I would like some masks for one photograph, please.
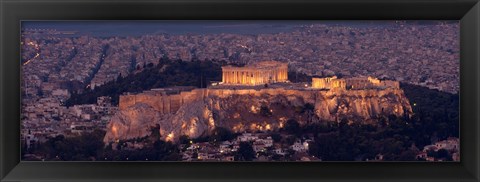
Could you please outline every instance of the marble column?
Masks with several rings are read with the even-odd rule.
[[[225,71],[222,71],[222,82],[226,83],[225,82]]]
[[[224,78],[225,76],[225,80],[224,83],[228,83],[228,73],[227,71],[223,74],[225,74]]]
[[[226,73],[226,83],[230,83],[230,71],[229,71],[227,72]]]
[[[245,84],[246,82],[246,76],[245,71],[242,71],[242,84]]]
[[[228,83],[232,83],[232,73],[230,70],[227,74],[227,81]]]

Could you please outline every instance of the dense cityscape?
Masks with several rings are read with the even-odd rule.
[[[436,22],[425,24],[414,22],[394,21],[366,26],[343,24],[334,24],[314,23],[295,25],[291,30],[272,33],[199,33],[191,32],[183,34],[156,33],[131,36],[97,36],[90,34],[83,34],[78,30],[59,30],[53,28],[22,28],[22,125],[23,159],[29,160],[80,160],[74,157],[43,156],[35,152],[42,144],[50,142],[97,132],[102,139],[109,123],[119,110],[118,99],[109,95],[101,95],[88,104],[67,104],[68,101],[82,93],[94,92],[122,79],[128,79],[163,64],[169,60],[200,61],[222,64],[250,65],[265,60],[273,60],[288,64],[288,73],[295,73],[297,77],[288,79],[295,82],[299,74],[305,77],[330,77],[334,76],[350,78],[369,76],[427,88],[443,94],[459,96],[459,22]],[[151,157],[150,160],[220,161],[254,160],[261,161],[317,161],[338,159],[337,155],[329,157],[318,148],[314,129],[304,135],[298,135],[300,130],[310,131],[302,122],[287,118],[281,123],[289,125],[276,132],[233,131],[223,128],[216,128],[224,134],[191,138],[184,136],[174,144],[169,144],[167,140],[158,142],[163,134],[152,131],[147,137],[115,142],[106,146],[110,153],[102,155],[101,159],[93,156],[92,160],[149,160],[141,157],[131,158],[117,156],[130,156],[119,152],[140,149],[145,151],[150,143],[156,151],[159,146],[178,151],[178,155],[170,155],[166,158]],[[457,134],[445,134],[422,144],[411,144],[414,158],[430,161],[459,160],[459,143]],[[345,160],[377,161],[388,160],[401,160],[395,157],[384,159],[382,152],[375,155],[357,155],[353,158],[339,158]],[[309,105],[305,104],[299,112],[303,116],[308,116]],[[259,107],[257,112],[269,118],[268,109]],[[335,130],[342,126],[331,126],[327,124],[325,128]],[[159,70],[167,69],[166,65]],[[396,118],[388,118],[390,122]],[[327,156],[313,155],[322,154]]]

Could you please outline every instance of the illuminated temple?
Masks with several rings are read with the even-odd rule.
[[[288,63],[284,63],[275,61],[264,61],[242,67],[228,66],[222,66],[222,80],[223,84],[236,85],[258,85],[270,83],[284,82],[288,81]]]
[[[312,77],[312,88],[321,89],[329,89],[327,90],[338,89],[343,90],[348,89],[353,90],[366,89],[370,89],[377,88],[375,89],[388,88],[392,88],[399,89],[400,87],[398,81],[386,80],[380,80],[376,78],[372,77],[361,77],[347,78],[345,79],[334,76],[332,77],[318,78]]]

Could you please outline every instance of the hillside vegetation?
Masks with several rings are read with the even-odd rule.
[[[116,79],[105,84],[94,88],[95,89],[86,88],[83,92],[79,93],[73,92],[71,97],[66,101],[66,105],[69,106],[81,104],[91,104],[96,103],[97,97],[104,96],[110,96],[114,105],[118,105],[119,96],[125,92],[136,93],[155,88],[158,88],[174,86],[193,86],[201,88],[205,88],[211,81],[221,81],[221,66],[227,63],[224,61],[210,60],[198,61],[200,60],[193,61],[171,60],[167,58],[162,58],[157,65],[150,64],[138,69],[127,76],[119,75]]]

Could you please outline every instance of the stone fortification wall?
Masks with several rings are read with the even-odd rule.
[[[381,89],[390,88],[399,89],[400,87],[398,81],[386,80],[380,80],[376,78],[370,77],[365,77],[347,78],[345,79],[334,76],[333,77],[317,78],[312,78],[312,88],[325,89],[351,89],[355,90],[370,89]]]
[[[104,139],[105,143],[116,141],[141,137],[148,135],[151,127],[157,124],[161,126],[160,132],[164,139],[173,141],[181,135],[187,135],[193,138],[205,135],[216,127],[224,127],[236,132],[241,132],[247,130],[272,130],[281,128],[287,118],[296,118],[305,123],[304,119],[298,118],[295,108],[302,107],[308,103],[313,104],[315,108],[314,113],[319,121],[338,121],[344,117],[352,121],[368,121],[379,115],[388,115],[393,114],[399,116],[412,114],[412,109],[408,100],[401,89],[389,88],[384,89],[344,90],[296,89],[274,88],[252,89],[210,89],[195,89],[188,91],[182,91],[175,94],[166,94],[161,91],[149,91],[134,95],[124,95],[120,97],[120,109],[110,121],[107,126],[107,133]],[[272,109],[272,117],[266,117],[259,115],[259,110],[263,105]]]
[[[190,103],[212,97],[222,99],[238,95],[248,95],[254,97],[261,97],[264,95],[269,95],[273,96],[280,95],[287,97],[301,97],[305,102],[315,104],[316,111],[319,116],[325,118],[332,119],[332,113],[339,112],[339,104],[343,104],[350,107],[351,111],[367,118],[371,116],[385,112],[390,112],[397,115],[403,115],[405,110],[411,111],[410,105],[404,95],[402,90],[391,87],[380,90],[375,89],[355,90],[300,90],[277,88],[253,89],[196,89],[189,91],[183,91],[178,94],[168,95],[144,93],[133,95],[124,95],[120,96],[120,110],[123,110],[136,104],[141,103],[146,104],[162,114],[175,113],[181,107]],[[379,99],[389,95],[394,95],[397,100],[394,102],[383,102]],[[385,82],[393,86],[397,86],[395,82]],[[391,103],[397,103],[399,106],[392,107]]]

